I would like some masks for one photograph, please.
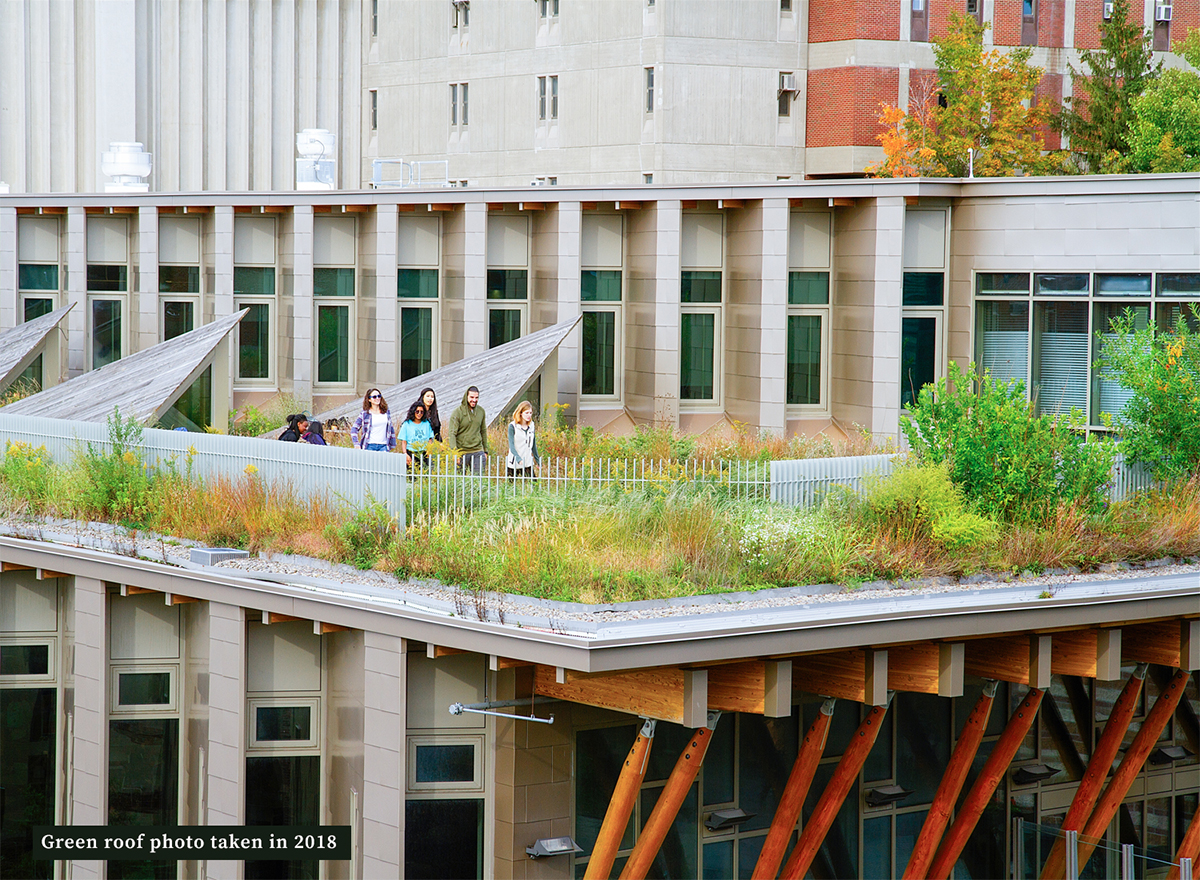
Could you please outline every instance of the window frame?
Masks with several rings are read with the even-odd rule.
[[[789,240],[787,292],[785,296],[787,317],[818,316],[821,320],[821,345],[819,394],[821,398],[817,404],[793,404],[787,402],[786,380],[787,356],[790,345],[790,321],[786,321],[784,358],[785,370],[785,417],[789,419],[803,419],[823,416],[830,413],[832,313],[832,305],[835,295],[835,277],[832,268],[833,215],[828,211],[794,210],[789,212]],[[813,262],[791,252],[791,225],[798,217],[815,216],[824,217],[827,222],[827,245],[822,259]],[[825,273],[827,282],[827,295],[825,304],[809,303],[790,303],[791,277],[793,273]]]
[[[247,753],[266,754],[284,752],[291,754],[321,754],[321,696],[294,697],[287,695],[272,695],[247,697],[247,715],[246,748]],[[310,708],[310,737],[306,740],[259,740],[257,736],[257,712],[258,708]]]
[[[378,98],[379,94],[378,89],[368,89],[368,128],[371,133],[378,133]]]
[[[469,126],[469,82],[450,83],[451,106],[450,123],[451,133],[460,133]]]
[[[180,664],[153,664],[133,662],[110,662],[109,676],[110,692],[109,716],[124,717],[135,715],[142,717],[160,717],[167,716],[178,717],[180,705]],[[169,702],[162,704],[120,704],[120,674],[161,674],[169,674]]]
[[[409,796],[438,795],[450,792],[469,794],[484,794],[486,790],[485,768],[486,764],[484,752],[487,738],[485,734],[455,734],[407,735],[406,740],[406,792]],[[473,747],[474,772],[472,781],[418,782],[416,776],[416,752],[420,746],[448,746],[469,745]]]
[[[100,293],[87,293],[87,312],[86,319],[88,330],[85,357],[89,372],[102,368],[109,364],[95,365],[96,354],[95,345],[96,333],[94,304],[100,302],[114,302],[120,307],[119,315],[118,342],[120,349],[118,357],[108,363],[114,363],[129,355],[128,344],[129,330],[127,326],[128,307],[129,299],[128,294]]]
[[[0,638],[0,647],[46,646],[48,657],[47,672],[27,674],[0,674],[0,688],[22,688],[34,685],[52,684],[57,681],[58,661],[57,649],[58,645],[57,635],[43,636],[20,634],[7,634]]]
[[[650,116],[654,114],[655,98],[655,66],[647,66],[643,68],[643,87],[644,95],[643,112],[645,116]]]
[[[263,377],[242,377],[241,372],[241,325],[236,329],[233,341],[234,355],[234,365],[233,374],[234,390],[260,390],[266,388],[275,388],[277,379],[277,364],[279,341],[277,332],[278,310],[278,293],[279,271],[277,267],[260,264],[241,264],[234,267],[236,279],[236,268],[261,269],[270,269],[273,274],[275,294],[271,295],[259,294],[238,294],[235,285],[234,296],[234,310],[239,311],[247,306],[265,306],[267,310],[267,335],[269,344],[275,348],[267,351],[267,375]]]

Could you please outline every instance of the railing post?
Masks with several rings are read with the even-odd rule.
[[[1122,844],[1120,850],[1120,866],[1119,877],[1123,880],[1134,880],[1135,876],[1134,871],[1134,846],[1131,844]]]
[[[1024,880],[1024,835],[1023,827],[1024,821],[1021,817],[1013,818],[1012,837],[1012,880]]]
[[[1066,855],[1065,876],[1065,880],[1078,880],[1079,869],[1078,858],[1078,832],[1073,830],[1067,830],[1065,834]]]
[[[1180,880],[1193,880],[1192,861],[1190,858],[1181,858],[1179,864],[1180,874],[1179,872]]]

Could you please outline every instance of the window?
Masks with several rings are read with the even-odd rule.
[[[172,666],[120,666],[111,668],[112,694],[112,713],[127,714],[133,712],[174,712],[176,707],[176,685],[177,669]]]
[[[654,110],[654,98],[655,76],[653,67],[646,67],[644,70],[645,94],[645,103],[644,112],[647,114],[653,114]]]
[[[487,298],[491,301],[507,301],[513,305],[489,304],[489,349],[523,336],[528,296],[528,271],[523,269],[487,269]]]
[[[911,0],[910,29],[910,39],[915,42],[926,42],[928,38],[928,15],[926,5],[926,0]]]
[[[550,119],[554,120],[558,120],[558,75],[549,76],[550,86]]]
[[[983,10],[983,5],[982,0],[966,0],[965,8],[966,14],[975,18],[978,23],[982,24]]]
[[[781,72],[779,76],[778,99],[778,117],[790,117],[792,104],[792,100],[795,89],[795,78],[793,72]]]
[[[906,211],[903,252],[901,345],[900,406],[906,409],[914,403],[922,387],[936,380],[943,370],[943,347],[945,320],[945,284],[946,244],[948,236],[948,215],[944,209],[923,209],[911,208]]]
[[[59,297],[60,272],[59,261],[59,220],[54,217],[26,217],[18,217],[18,287],[22,322],[27,322],[55,310]],[[19,378],[40,390],[45,384],[45,355],[40,353]]]
[[[780,0],[780,12],[790,13],[792,10],[792,0]]]
[[[451,737],[443,736],[411,736],[407,737],[408,761],[408,777],[407,787],[409,791],[434,791],[439,790],[470,791],[482,791],[484,784],[482,769],[484,746],[483,738],[476,736]]]
[[[234,238],[234,275],[233,279],[235,308],[249,311],[236,327],[237,363],[236,379],[243,383],[260,386],[269,385],[273,376],[273,327],[276,286],[276,267],[275,220],[268,217],[235,217]]]
[[[370,27],[369,32],[372,37],[378,36],[378,26],[379,0],[371,0],[370,7]]]
[[[553,18],[558,17],[559,13],[559,0],[539,0],[539,14],[542,19]]]
[[[1037,0],[1022,0],[1021,45],[1036,46],[1038,41],[1037,26]]]
[[[159,266],[160,314],[159,337],[163,342],[196,329],[200,302],[200,272],[198,266]],[[212,366],[203,371],[162,417],[159,425],[170,428],[184,427],[193,430],[204,430],[213,423],[212,408]]]
[[[398,287],[397,294],[400,299],[400,337],[399,352],[400,382],[431,371],[434,367],[434,330],[436,323],[438,288],[438,269],[401,268],[398,272]]]
[[[789,265],[786,350],[785,399],[791,415],[798,416],[827,408],[828,369],[825,362],[829,352],[830,312],[831,216],[825,212],[794,212],[789,217]]]
[[[372,133],[378,131],[378,90],[372,89],[368,91],[369,99],[369,129]]]
[[[1171,2],[1156,2],[1154,8],[1153,50],[1158,51],[1170,51],[1170,25],[1173,15],[1173,8]]]
[[[469,27],[470,4],[468,0],[452,0],[452,28],[461,30]]]
[[[546,120],[547,116],[547,77],[543,76],[537,77],[538,89],[538,120]]]
[[[719,405],[721,401],[721,357],[723,341],[723,290],[724,216],[717,213],[684,213],[681,232],[680,401],[698,406]]]
[[[1078,407],[1093,428],[1103,426],[1104,414],[1117,415],[1131,397],[1128,390],[1102,376],[1101,366],[1113,319],[1130,310],[1138,326],[1168,326],[1188,306],[1200,303],[1200,275],[1189,273],[999,273],[977,273],[975,283],[975,358],[995,379],[1022,379],[1039,413],[1060,414]]]
[[[123,265],[88,265],[87,267],[87,286],[89,293],[89,307],[92,369],[98,369],[120,359],[123,355],[123,317],[125,298],[94,294],[124,293],[127,289],[127,267]]]
[[[468,106],[469,84],[465,83],[450,84],[451,118],[451,127],[464,128],[468,123]]]
[[[618,392],[617,373],[621,304],[621,270],[583,270],[581,280],[581,299],[583,303],[581,365],[581,394],[591,396],[616,396]]]
[[[318,384],[348,385],[353,382],[355,305],[356,295],[356,226],[353,217],[323,217],[314,222],[313,240],[314,266],[313,272],[314,322],[316,334],[316,352],[315,379]]]
[[[652,173],[643,173],[643,183],[648,185],[649,184],[653,184],[654,181]]]

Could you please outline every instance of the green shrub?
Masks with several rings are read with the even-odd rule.
[[[326,526],[326,539],[339,547],[343,556],[358,568],[364,570],[372,569],[380,558],[388,553],[399,534],[399,523],[385,503],[368,497],[367,502],[348,519],[337,525]]]
[[[1170,328],[1138,327],[1135,315],[1129,310],[1111,323],[1111,335],[1105,338],[1102,351],[1104,377],[1118,382],[1134,393],[1122,413],[1114,414],[1121,433],[1120,445],[1129,460],[1146,464],[1159,479],[1176,480],[1200,473],[1200,333],[1193,329],[1193,323],[1200,321],[1200,314],[1192,307],[1190,322],[1182,312]]]
[[[917,539],[930,537],[935,522],[945,516],[959,513],[965,508],[961,491],[954,485],[944,464],[929,465],[901,464],[891,475],[871,477],[867,481],[865,498],[867,519],[874,524],[885,528],[897,535]]]
[[[922,463],[947,465],[950,479],[963,490],[967,500],[982,514],[1004,521],[1029,521],[1045,519],[1064,501],[1092,511],[1102,506],[1112,464],[1113,443],[1087,437],[1083,417],[1076,409],[1066,416],[1037,415],[1021,381],[1001,382],[977,373],[973,363],[963,372],[951,361],[949,375],[921,389],[909,415],[900,421],[909,445]]]
[[[960,511],[944,514],[933,523],[931,534],[932,539],[948,551],[966,550],[976,547],[988,547],[994,545],[999,537],[999,528],[994,521],[969,511]]]
[[[78,459],[80,478],[77,485],[77,501],[83,513],[116,522],[135,524],[142,522],[149,508],[152,473],[143,458],[140,448],[143,436],[142,426],[134,418],[122,419],[117,409],[107,420],[110,449],[106,451],[89,443]]]
[[[36,449],[27,443],[7,441],[5,445],[5,456],[0,466],[0,478],[16,497],[28,502],[33,509],[40,510],[49,498],[52,474],[52,462],[44,446]]]

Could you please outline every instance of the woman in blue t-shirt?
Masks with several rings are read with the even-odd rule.
[[[401,426],[397,438],[398,450],[406,455],[408,468],[422,467],[427,463],[426,444],[434,438],[434,431],[426,416],[426,407],[422,400],[418,400],[410,406],[406,419]]]

